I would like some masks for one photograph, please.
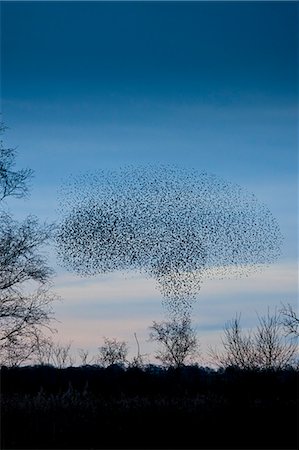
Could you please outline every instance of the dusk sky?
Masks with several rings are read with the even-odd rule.
[[[67,2],[9,2],[1,1],[1,103],[2,119],[9,128],[4,137],[5,145],[18,148],[18,167],[29,167],[35,171],[29,199],[7,202],[19,219],[30,213],[49,221],[57,220],[58,191],[64,178],[91,170],[121,167],[125,165],[170,164],[210,172],[247,189],[268,207],[278,222],[284,238],[281,258],[263,272],[242,279],[205,280],[192,317],[204,350],[207,346],[219,342],[224,323],[240,311],[245,326],[255,326],[257,313],[262,314],[284,302],[297,307],[297,196],[298,174],[298,2]],[[152,344],[147,342],[150,323],[166,318],[160,295],[153,282],[135,274],[128,275],[127,280],[117,274],[83,279],[67,271],[57,263],[54,250],[49,248],[49,258],[56,271],[53,288],[64,300],[56,306],[60,342],[73,342],[73,347],[95,350],[105,336],[128,340],[134,354],[134,332],[138,334],[142,352],[153,352]]]

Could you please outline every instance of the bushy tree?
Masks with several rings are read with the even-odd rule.
[[[31,356],[36,350],[36,336],[44,326],[48,328],[53,317],[52,302],[57,298],[50,290],[51,286],[50,282],[52,273],[42,252],[42,248],[52,237],[53,225],[40,224],[37,218],[33,216],[29,216],[20,222],[14,219],[10,213],[5,209],[6,200],[10,197],[22,198],[28,194],[28,182],[32,175],[32,171],[28,169],[15,170],[15,160],[16,154],[14,149],[5,148],[1,140],[0,145],[0,356],[2,364],[19,364]],[[4,131],[5,127],[1,124],[0,131]]]
[[[181,367],[189,361],[193,361],[199,352],[199,346],[195,330],[191,327],[191,320],[185,317],[184,318],[161,322],[162,323],[154,322],[150,329],[150,340],[158,342],[160,344],[160,348],[156,354],[156,359],[157,359],[167,366]]]

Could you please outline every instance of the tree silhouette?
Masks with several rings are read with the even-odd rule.
[[[15,166],[16,150],[12,148],[5,148],[2,139],[0,142],[0,201],[2,201],[7,197],[11,197],[22,198],[28,194],[28,182],[31,178],[33,174],[32,170],[27,168],[23,169],[15,170],[14,167]],[[2,123],[0,123],[0,133],[3,134],[7,127]]]
[[[286,304],[284,305],[283,305],[280,311],[282,324],[284,327],[286,334],[289,335],[293,336],[297,338],[299,337],[299,318],[291,304]]]
[[[161,323],[153,322],[153,324],[150,328],[150,339],[159,343],[161,348],[157,351],[156,356],[157,359],[167,366],[181,367],[188,361],[192,361],[199,353],[199,346],[195,331],[191,326],[191,322],[189,318],[184,317],[183,319],[179,320],[166,321]]]
[[[294,358],[296,353],[297,347],[296,343],[292,340],[286,338],[283,328],[281,313],[276,311],[271,315],[269,309],[266,316],[258,316],[258,324],[255,330],[251,330],[246,333],[242,329],[240,323],[240,314],[226,324],[224,330],[224,335],[222,339],[223,351],[211,350],[212,361],[221,367],[235,366],[244,369],[283,369],[295,362]]]
[[[98,363],[106,367],[113,364],[119,364],[121,365],[126,363],[126,359],[128,351],[127,343],[123,341],[118,341],[114,338],[110,338],[104,337],[104,344],[99,347],[99,354],[96,359],[97,363]]]
[[[9,197],[23,198],[28,192],[28,182],[33,172],[29,169],[14,170],[15,158],[16,154],[14,149],[5,148],[1,140],[0,145],[0,331],[0,355],[2,363],[11,364],[18,364],[27,359],[36,349],[36,337],[40,335],[42,328],[49,327],[50,321],[53,316],[52,303],[57,297],[50,291],[50,280],[52,272],[41,252],[43,245],[47,243],[53,234],[53,226],[39,223],[36,217],[29,216],[21,222],[16,221],[5,209],[4,201]],[[6,129],[2,124],[1,131]],[[27,289],[33,285],[33,290]]]

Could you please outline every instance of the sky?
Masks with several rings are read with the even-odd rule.
[[[297,224],[298,138],[298,2],[95,2],[9,2],[1,1],[1,103],[2,119],[9,128],[4,137],[5,145],[18,148],[18,167],[31,167],[35,172],[28,200],[9,201],[8,206],[19,219],[33,213],[42,220],[57,221],[58,189],[67,177],[98,169],[117,169],[125,165],[170,164],[212,173],[247,189],[269,208],[279,224],[284,239],[281,258],[265,271],[247,278],[205,281],[194,309],[193,318],[203,349],[218,342],[225,322],[240,312],[245,327],[255,326],[257,313],[262,314],[283,302],[297,306]],[[149,325],[166,317],[153,281],[132,273],[125,278],[118,274],[83,279],[59,266],[54,249],[49,247],[49,260],[55,269],[54,289],[63,299],[55,307],[60,342],[73,342],[73,348],[89,348],[94,352],[105,336],[128,340],[132,355],[136,350],[134,331],[139,338],[142,352],[154,353],[154,346],[147,341]]]

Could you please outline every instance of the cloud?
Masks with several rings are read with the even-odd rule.
[[[115,303],[136,302],[144,302],[161,298],[159,291],[155,289],[155,283],[152,279],[148,279],[136,273],[128,273],[123,275],[119,272],[92,278],[82,278],[74,275],[62,274],[55,279],[55,291],[64,299],[72,302],[73,305],[86,301],[90,306],[94,303],[107,303],[111,304]]]
[[[274,264],[260,272],[250,274],[246,277],[235,279],[220,279],[206,280],[202,288],[207,296],[209,297],[221,294],[228,288],[229,293],[234,295],[247,292],[252,294],[267,293],[283,294],[284,295],[292,294],[297,290],[298,278],[297,265],[291,261],[287,263],[279,264]]]
[[[66,301],[71,301],[73,305],[83,302],[87,302],[90,306],[97,303],[101,304],[126,303],[134,303],[162,300],[162,296],[156,288],[155,281],[144,277],[140,274],[129,272],[123,275],[120,271],[115,273],[91,278],[83,278],[65,273],[58,276],[55,280],[55,291]],[[205,279],[198,297],[199,302],[203,297],[206,299],[221,295],[237,295],[246,293],[271,295],[271,293],[285,295],[293,295],[297,288],[297,267],[295,263],[290,262],[283,264],[275,264],[258,273],[253,273],[247,277],[224,279]]]

